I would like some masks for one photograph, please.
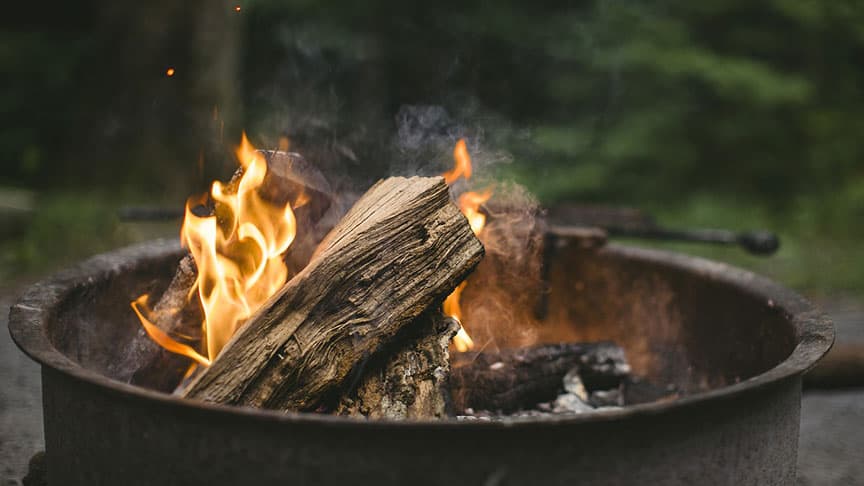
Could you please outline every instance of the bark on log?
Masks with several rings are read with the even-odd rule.
[[[307,267],[292,279],[236,334],[208,369],[204,370],[184,391],[186,397],[214,402],[289,410],[308,410],[316,408],[328,395],[339,393],[352,369],[392,339],[395,334],[433,304],[439,304],[474,268],[483,256],[483,246],[473,234],[465,218],[449,198],[448,189],[442,178],[388,178],[373,186],[355,205],[319,246]]]
[[[436,309],[425,313],[413,323],[406,327],[403,340],[401,335],[394,339],[395,346],[386,347],[360,371],[360,381],[356,389],[342,398],[336,412],[341,415],[361,416],[368,418],[410,419],[424,419],[443,418],[448,416],[449,394],[446,386],[450,371],[448,348],[451,340],[459,330],[459,322],[445,316]]]
[[[470,352],[454,354],[451,361],[450,391],[455,411],[460,413],[467,409],[501,411],[507,413],[554,399],[562,387],[562,380],[566,373],[577,366],[588,390],[614,388],[631,371],[621,348],[610,342],[592,343],[564,343],[503,350],[499,352]]]

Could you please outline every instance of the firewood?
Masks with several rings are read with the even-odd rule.
[[[562,388],[562,378],[572,369],[578,367],[582,381],[589,390],[616,387],[631,372],[621,348],[610,342],[592,343],[567,343],[538,345],[523,348],[502,350],[498,352],[470,352],[455,354],[451,361],[450,391],[454,408],[458,414],[468,408],[511,412],[553,399]]]
[[[338,414],[376,418],[405,419],[420,419],[443,418],[447,416],[449,396],[446,384],[450,370],[448,349],[451,340],[459,330],[459,322],[445,316],[436,309],[424,314],[404,329],[405,339],[398,337],[393,341],[399,346],[389,346],[377,354],[360,372],[360,382],[356,389],[343,397],[336,411]],[[429,320],[433,321],[430,332]]]
[[[298,226],[304,230],[297,235],[286,257],[286,263],[294,274],[306,265],[315,247],[329,228],[317,224],[326,214],[335,197],[322,173],[298,154],[278,151],[258,151],[266,158],[267,172],[262,185],[258,190],[262,198],[277,206],[292,204]],[[193,346],[200,341],[203,312],[193,288],[197,279],[197,268],[191,255],[187,254],[180,260],[174,277],[155,305],[150,316],[155,325],[179,341]],[[137,367],[130,380],[133,384],[167,392],[173,391],[192,362],[189,358],[169,352],[150,340],[142,331],[129,355]],[[237,169],[229,183],[229,190],[235,190],[243,173],[242,169]],[[215,209],[201,208],[205,213]]]
[[[445,296],[475,268],[485,252],[459,209],[450,201],[447,187],[442,178],[395,178],[379,181],[354,206],[320,244],[307,267],[293,278],[241,328],[210,366],[191,382],[184,392],[185,397],[213,402],[288,410],[314,410],[326,396],[340,393],[350,372],[432,305],[439,305]]]

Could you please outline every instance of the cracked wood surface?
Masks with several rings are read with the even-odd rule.
[[[448,189],[442,178],[394,177],[378,182],[364,195],[320,244],[308,266],[285,285],[233,338],[209,368],[203,371],[184,391],[186,397],[213,402],[287,410],[313,410],[326,398],[340,392],[353,368],[369,357],[430,306],[439,304],[478,264],[485,252],[459,209],[450,201]]]

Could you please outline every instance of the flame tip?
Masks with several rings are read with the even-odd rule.
[[[181,233],[181,244],[191,252],[199,271],[188,297],[192,298],[197,294],[204,312],[202,347],[206,350],[207,358],[188,346],[175,341],[153,324],[138,307],[144,308],[146,293],[131,304],[142,324],[152,339],[169,351],[187,356],[205,366],[216,357],[234,333],[261,304],[282,287],[288,277],[288,268],[282,257],[293,242],[296,234],[296,220],[290,203],[277,206],[263,198],[259,191],[263,184],[267,169],[266,161],[250,142],[244,130],[235,153],[242,169],[238,180],[227,183],[213,181],[209,195],[213,209],[213,214],[195,214],[194,208],[207,198],[188,197]]]

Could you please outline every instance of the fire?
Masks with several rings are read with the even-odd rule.
[[[468,220],[471,228],[478,237],[486,224],[486,216],[478,210],[492,195],[491,189],[487,189],[481,193],[469,191],[462,194],[458,200],[459,207]],[[461,352],[468,351],[474,347],[474,343],[464,326],[460,302],[462,292],[467,285],[467,281],[463,281],[445,300],[443,304],[443,312],[459,321],[462,326],[453,341],[455,349]],[[453,154],[455,163],[453,170],[443,173],[446,183],[451,184],[463,176],[467,180],[471,178],[472,170],[471,159],[464,139],[460,139],[456,144]]]
[[[190,346],[177,342],[161,329],[150,321],[145,315],[152,313],[147,306],[149,298],[149,294],[144,294],[130,304],[145,330],[152,339],[165,349],[172,352],[190,357],[198,363],[205,366],[209,366],[210,360],[198,353],[195,349]]]
[[[198,269],[198,277],[193,292],[197,292],[204,312],[203,335],[206,358],[188,346],[178,343],[151,322],[146,311],[146,294],[133,302],[132,306],[150,337],[169,351],[187,356],[204,365],[213,360],[233,335],[254,312],[288,280],[288,269],[282,258],[296,235],[296,221],[290,202],[279,208],[261,198],[258,190],[263,184],[267,169],[265,158],[249,142],[244,133],[236,154],[243,170],[241,178],[226,185],[216,180],[212,185],[210,195],[215,207],[214,214],[205,216],[195,215],[193,200],[187,202],[184,222],[181,231],[181,242],[190,250]]]
[[[468,153],[466,143],[464,139],[460,139],[455,145],[453,155],[455,163],[453,170],[446,172],[442,174],[447,184],[451,184],[456,181],[459,177],[464,176],[465,180],[469,180],[472,174],[472,168],[470,155]]]

